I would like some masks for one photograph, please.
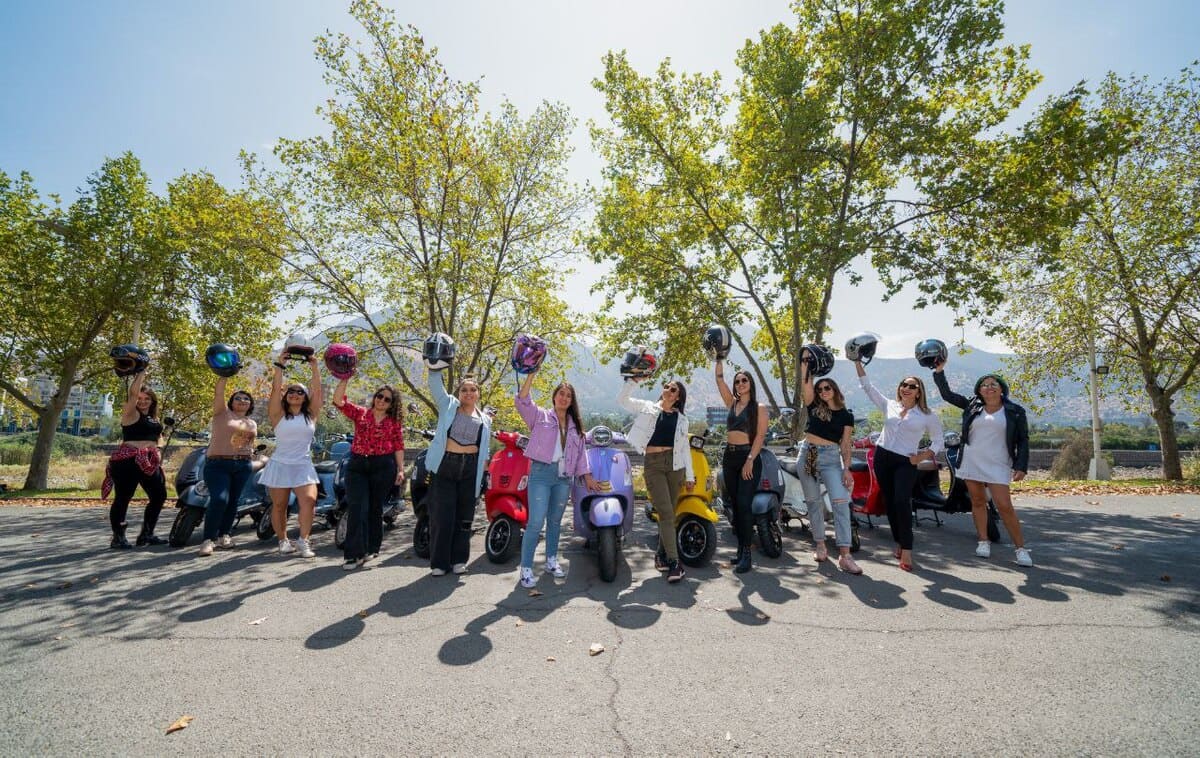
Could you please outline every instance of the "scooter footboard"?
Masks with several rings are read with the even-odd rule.
[[[624,518],[624,507],[621,499],[616,497],[594,497],[586,503],[586,509],[589,515],[588,519],[593,526],[597,528],[622,525]]]
[[[754,495],[751,505],[752,513],[756,516],[766,515],[772,511],[778,504],[778,498],[773,492],[759,492]]]

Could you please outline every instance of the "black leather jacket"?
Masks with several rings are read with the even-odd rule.
[[[1026,410],[1021,406],[1004,397],[1003,404],[1006,420],[1006,439],[1008,451],[1013,461],[1013,471],[1028,472],[1029,438]],[[968,444],[970,427],[974,420],[983,411],[983,401],[977,397],[968,398],[951,391],[943,371],[938,371],[933,374],[935,383],[943,400],[963,409],[962,439],[964,445]]]

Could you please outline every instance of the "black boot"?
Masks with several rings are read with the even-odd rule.
[[[736,554],[730,560],[731,565],[736,566],[741,562],[745,549],[743,546],[739,545],[737,549]]]
[[[152,530],[144,524],[134,543],[139,547],[150,545],[159,545],[166,544],[167,541],[154,535]]]
[[[736,573],[745,573],[750,571],[752,567],[751,550],[748,546],[743,548],[740,558],[734,569]]]
[[[125,535],[127,524],[122,524],[118,527],[114,528],[113,533],[113,537],[110,543],[110,549],[131,549],[132,545],[127,540]]]

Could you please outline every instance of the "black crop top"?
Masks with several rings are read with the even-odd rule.
[[[656,420],[654,432],[647,443],[647,447],[673,447],[674,445],[679,413],[660,411]]]
[[[122,439],[127,442],[136,441],[148,441],[157,442],[161,436],[163,427],[159,421],[143,414],[139,414],[139,418],[135,423],[128,425],[122,425]]]
[[[853,428],[854,424],[853,412],[846,408],[832,411],[832,417],[828,421],[818,418],[815,411],[819,404],[815,402],[808,406],[808,417],[805,432],[834,443],[840,443],[843,435],[843,430],[847,427]]]
[[[745,408],[739,413],[735,413],[736,401],[730,405],[727,420],[727,432],[740,431],[749,434],[750,428],[750,405],[748,402]]]

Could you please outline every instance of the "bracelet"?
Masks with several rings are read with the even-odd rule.
[[[280,369],[286,369],[286,365],[281,363],[277,361],[273,361],[273,365]]]

